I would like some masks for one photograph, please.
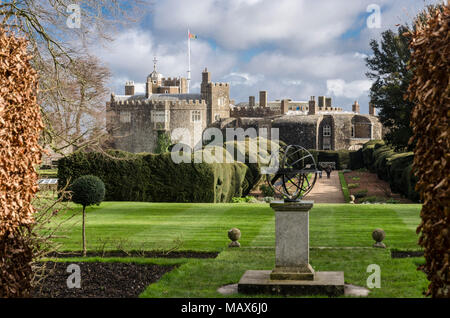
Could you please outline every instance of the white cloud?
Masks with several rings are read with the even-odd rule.
[[[126,29],[117,34],[114,42],[107,47],[94,48],[94,53],[110,66],[114,77],[111,82],[112,90],[118,93],[122,93],[125,80],[134,80],[137,85],[136,92],[143,92],[145,79],[153,67],[152,59],[155,54],[159,58],[158,69],[165,77],[186,76],[187,66],[187,27],[200,38],[191,42],[192,52],[191,68],[192,72],[191,92],[199,92],[202,69],[206,66],[211,73],[213,81],[225,81],[231,83],[230,96],[238,102],[248,100],[249,95],[257,96],[259,90],[268,90],[269,99],[289,98],[307,101],[310,95],[318,96],[328,94],[333,95],[333,104],[350,110],[353,100],[358,98],[363,109],[367,109],[368,93],[371,84],[365,76],[366,71],[365,58],[372,53],[368,44],[371,39],[379,39],[382,31],[410,21],[425,4],[438,2],[438,0],[376,0],[382,10],[382,29],[367,29],[365,19],[367,6],[374,0],[347,0],[343,1],[329,0],[314,1],[308,0],[201,0],[159,0],[152,10],[151,23],[139,29]],[[352,32],[361,28],[362,32]]]
[[[353,98],[357,98],[367,93],[370,89],[372,82],[368,80],[361,80],[349,82],[348,83],[342,79],[333,79],[331,80],[327,80],[327,94],[333,95],[337,97]]]

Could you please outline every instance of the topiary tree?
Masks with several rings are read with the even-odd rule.
[[[92,205],[96,204],[100,204],[103,200],[105,196],[105,186],[102,180],[95,176],[91,175],[88,175],[77,178],[70,187],[70,191],[72,192],[72,202],[83,205],[82,218],[82,229],[83,251],[83,256],[86,256],[86,246],[85,223],[85,213],[86,207]]]

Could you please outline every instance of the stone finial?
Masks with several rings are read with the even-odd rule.
[[[356,199],[354,195],[350,195],[350,203],[353,204],[355,203],[355,199]]]
[[[372,246],[374,247],[381,248],[386,248],[386,245],[381,242],[385,239],[386,235],[383,229],[375,229],[372,234],[372,238],[374,239],[376,243]]]
[[[241,231],[240,230],[236,228],[233,228],[228,231],[228,236],[231,241],[233,241],[227,246],[232,247],[240,247],[240,243],[238,242],[236,242],[240,239],[241,235]]]

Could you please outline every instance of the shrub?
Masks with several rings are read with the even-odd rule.
[[[363,145],[362,152],[364,167],[369,168],[373,163],[374,162],[373,153],[375,149],[385,144],[384,141],[380,140],[372,140],[374,141],[370,141]]]
[[[350,200],[350,195],[348,187],[344,176],[343,172],[339,172],[339,177],[343,193],[345,201],[348,203],[352,200]]]
[[[74,203],[81,204],[84,208],[91,205],[98,204],[102,202],[105,196],[105,186],[102,180],[95,176],[91,175],[87,175],[77,178],[72,184],[68,190],[72,192],[72,196],[71,198]]]
[[[358,183],[350,183],[352,184],[348,184],[348,189],[353,189],[358,188],[360,184]]]
[[[82,176],[76,179],[70,187],[69,189],[72,194],[72,202],[83,205],[82,216],[82,232],[83,252],[83,256],[86,256],[86,245],[85,222],[85,211],[86,207],[92,205],[96,204],[100,204],[103,200],[105,196],[105,186],[101,179],[95,176],[91,175],[85,175],[87,176]]]
[[[361,180],[360,179],[360,177],[352,177],[352,180],[357,181]]]
[[[221,164],[195,163],[174,163],[170,153],[160,154],[135,154],[119,151],[109,151],[105,154],[93,152],[87,153],[76,153],[59,160],[58,165],[59,188],[64,187],[69,180],[73,180],[83,175],[96,175],[105,183],[106,193],[105,200],[112,201],[180,202],[231,202],[232,197],[243,196],[250,186],[247,175],[249,167],[240,163]]]
[[[273,188],[266,184],[262,184],[260,187],[261,192],[264,197],[272,197],[276,194],[275,193],[273,189]]]
[[[232,200],[233,203],[257,203],[258,201],[257,199],[252,196],[248,196],[244,197],[233,197]]]
[[[399,201],[392,198],[388,198],[390,199],[386,200],[386,203],[391,204],[397,204],[401,203]]]
[[[368,197],[364,197],[358,202],[361,203],[384,203],[385,201],[385,199],[380,197],[374,196],[370,196]]]
[[[368,192],[368,190],[364,189],[365,190],[361,190],[355,193],[354,195],[356,199],[360,199],[366,197]]]
[[[264,202],[269,203],[270,203],[276,199],[273,197],[264,197]]]
[[[357,150],[359,151],[353,151],[349,152],[349,157],[350,165],[351,166],[347,167],[353,170],[357,170],[364,167],[364,163],[362,149]]]

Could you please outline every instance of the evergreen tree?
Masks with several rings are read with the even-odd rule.
[[[414,145],[408,145],[408,141],[412,135],[412,130],[410,124],[410,116],[414,103],[404,98],[413,74],[412,70],[408,69],[411,53],[409,46],[410,39],[404,33],[408,31],[408,27],[400,26],[396,32],[389,30],[382,33],[380,42],[373,40],[369,43],[374,54],[366,59],[366,64],[370,70],[365,74],[368,78],[374,80],[370,93],[371,101],[376,108],[379,109],[379,118],[384,127],[388,130],[385,137],[386,141],[397,149],[412,149]]]

